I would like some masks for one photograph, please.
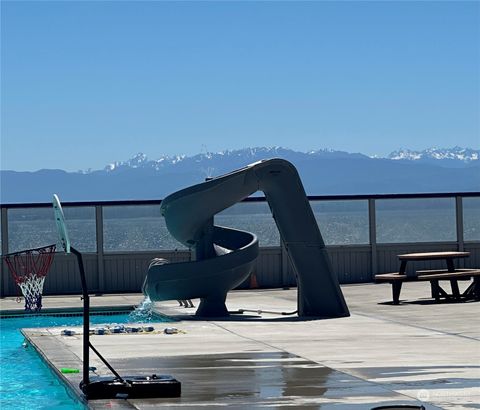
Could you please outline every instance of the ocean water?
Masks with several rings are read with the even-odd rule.
[[[455,202],[453,198],[432,199],[376,200],[376,234],[378,243],[456,241],[455,210]],[[103,222],[104,250],[107,252],[185,249],[185,246],[176,241],[169,233],[160,212],[159,206],[144,205],[140,206],[104,206],[103,211]],[[364,200],[352,201],[317,201],[311,203],[319,227],[326,244],[331,245],[369,244],[368,202]],[[9,252],[46,245],[57,242],[57,236],[52,209],[12,209],[8,211]],[[259,238],[260,246],[279,246],[280,236],[267,203],[239,203],[215,216],[215,224],[254,232]],[[64,208],[72,244],[78,249],[85,252],[96,252],[95,227],[95,211],[93,207]],[[469,241],[480,241],[480,198],[464,198],[464,240]]]

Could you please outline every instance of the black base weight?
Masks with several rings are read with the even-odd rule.
[[[126,376],[122,377],[124,382],[114,377],[102,377],[104,376],[90,377],[89,384],[80,383],[80,387],[86,396],[88,400],[105,399],[162,398],[180,397],[181,393],[181,382],[168,375],[153,375],[149,376]]]

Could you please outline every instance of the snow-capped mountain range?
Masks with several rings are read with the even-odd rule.
[[[167,195],[180,189],[204,181],[206,177],[216,177],[260,160],[277,157],[285,159],[295,164],[308,195],[341,195],[364,194],[480,191],[480,150],[456,147],[449,149],[439,149],[433,148],[422,151],[403,149],[392,153],[386,158],[371,157],[360,153],[351,153],[327,149],[304,152],[299,152],[280,147],[255,147],[214,153],[210,152],[189,156],[182,155],[166,156],[151,160],[141,153],[128,160],[111,163],[101,170],[76,172],[68,172],[61,170],[41,170],[33,172],[0,171],[1,183],[1,203],[49,202],[53,193],[59,194],[63,201],[98,201],[140,199],[162,199]]]
[[[145,154],[139,153],[126,161],[120,161],[108,164],[103,170],[109,172],[126,168],[151,168],[158,171],[170,166],[188,163],[213,163],[227,159],[257,160],[259,158],[268,158],[279,157],[287,159],[292,159],[301,157],[305,159],[326,158],[361,158],[384,159],[399,161],[436,162],[436,165],[455,166],[463,166],[480,159],[480,150],[459,147],[447,148],[429,148],[422,151],[417,151],[406,149],[400,149],[391,153],[387,157],[369,156],[358,153],[350,153],[328,149],[314,150],[306,152],[300,152],[277,146],[278,147],[258,147],[235,150],[227,150],[214,153],[210,152],[199,154],[189,157],[185,155],[176,155],[172,156],[166,155],[154,160],[149,160]]]
[[[401,149],[393,152],[386,158],[394,160],[410,160],[414,161],[425,160],[443,160],[458,161],[466,163],[469,163],[473,161],[479,160],[480,150],[476,150],[468,148],[456,147],[450,148],[429,148],[422,151],[415,151],[407,149]]]

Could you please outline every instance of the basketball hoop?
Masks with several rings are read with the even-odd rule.
[[[130,376],[122,377],[90,342],[90,298],[88,290],[82,254],[70,244],[69,238],[64,215],[60,201],[57,195],[53,195],[52,201],[57,228],[64,253],[76,255],[82,288],[83,310],[83,378],[80,384],[80,388],[85,395],[87,400],[95,399],[130,398],[175,397],[181,396],[181,383],[169,375]],[[98,376],[90,377],[90,348],[112,373],[115,377]]]
[[[20,288],[25,299],[25,310],[28,312],[37,312],[41,310],[42,304],[42,295],[45,278],[53,261],[56,245],[55,244],[43,247],[25,250],[5,255],[5,260],[16,283]]]

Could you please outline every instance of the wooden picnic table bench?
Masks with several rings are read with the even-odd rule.
[[[376,275],[374,280],[378,283],[387,282],[392,284],[393,304],[399,304],[400,294],[403,282],[412,281],[429,281],[431,285],[431,289],[432,297],[438,302],[441,298],[459,300],[476,299],[480,299],[480,269],[455,269],[454,264],[454,259],[469,257],[469,252],[452,252],[436,252],[414,253],[398,255],[401,265],[398,273],[389,273]],[[425,270],[415,271],[411,274],[406,274],[406,266],[408,261],[426,261],[429,260],[446,260],[446,270]],[[461,294],[458,285],[458,280],[469,280],[473,278],[472,284]],[[446,280],[450,281],[452,293],[448,294],[439,284],[440,280]]]

